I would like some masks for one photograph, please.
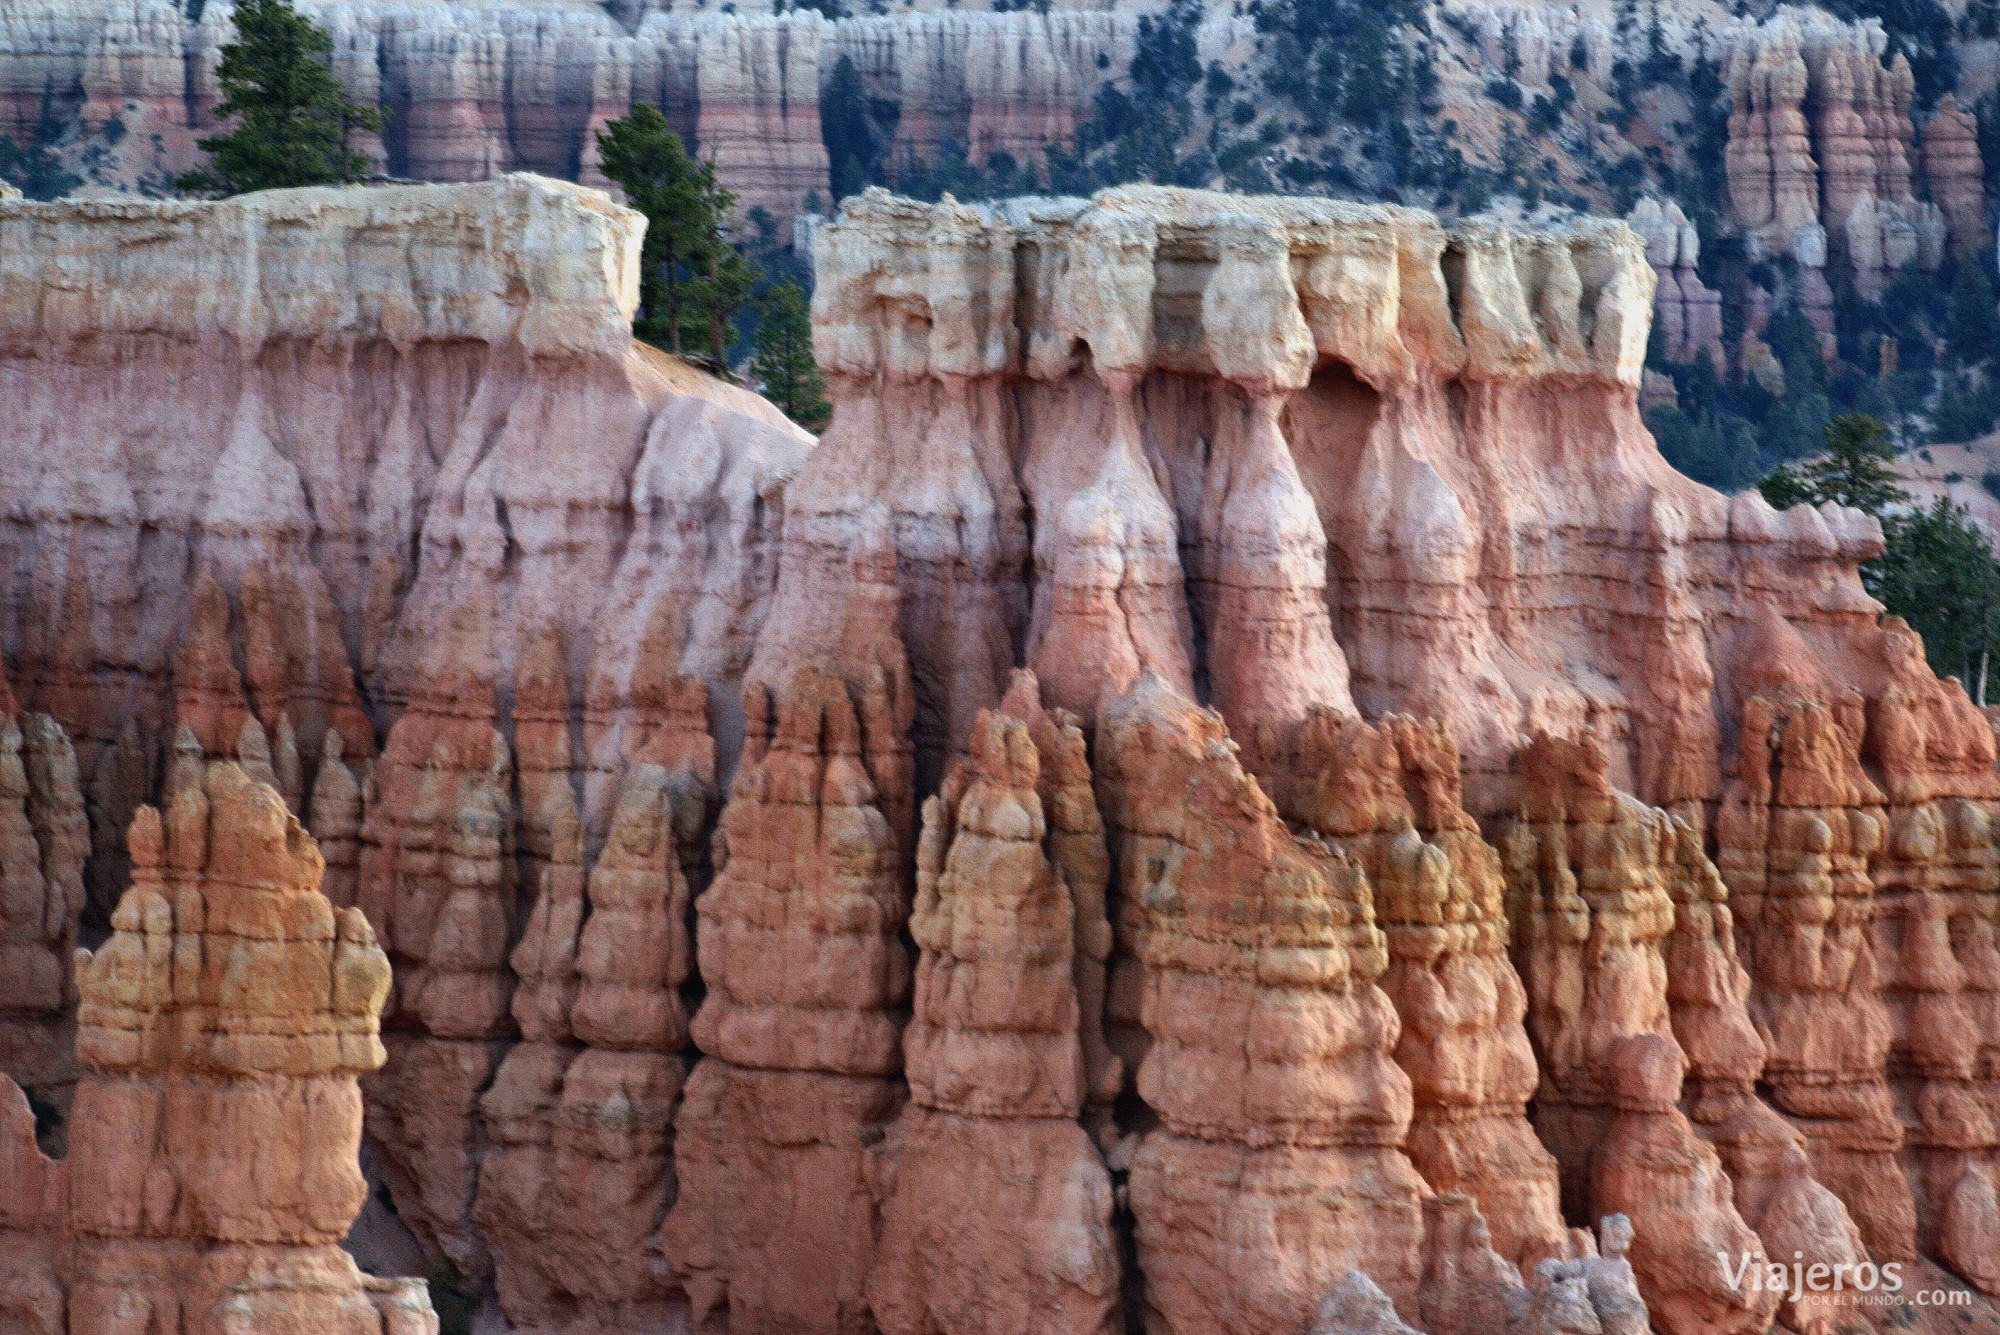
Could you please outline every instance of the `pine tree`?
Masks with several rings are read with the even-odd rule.
[[[1941,674],[1957,676],[1979,704],[1984,704],[1987,671],[1994,648],[2000,647],[2000,565],[1985,535],[1969,513],[1942,495],[1929,508],[1891,514],[1884,518],[1885,555],[1863,568],[1867,588],[1893,612],[1903,617],[1922,637],[1930,665]]]
[[[1862,413],[1836,417],[1825,430],[1826,453],[1800,464],[1779,467],[1759,485],[1764,497],[1775,507],[1834,502],[1864,511],[1882,522],[1884,555],[1860,568],[1864,586],[1893,614],[1904,618],[1922,637],[1931,667],[1941,675],[1956,675],[1982,704],[1988,663],[1995,648],[2000,648],[2000,564],[1986,535],[1963,509],[1941,496],[1927,509],[1910,507],[1910,497],[1887,464],[1894,458],[1884,424]]]
[[[764,395],[797,423],[815,432],[823,430],[832,413],[824,396],[825,382],[813,356],[809,313],[804,293],[797,284],[788,279],[775,284],[765,298],[762,319],[754,339],[755,349],[749,370]]]
[[[225,196],[266,189],[352,182],[367,174],[367,160],[350,146],[354,130],[382,130],[382,112],[353,103],[331,69],[332,37],[286,0],[239,0],[234,12],[236,39],[223,47],[218,75],[225,97],[216,115],[239,122],[229,133],[200,140],[198,146],[210,155],[209,167],[180,176],[177,187],[189,193]]]
[[[735,342],[734,318],[753,293],[758,274],[724,234],[723,226],[738,198],[719,184],[712,162],[698,162],[698,202],[695,210],[703,231],[691,256],[699,276],[692,286],[697,306],[705,325],[710,360],[717,369],[726,369],[728,347]]]
[[[648,224],[642,250],[640,335],[679,354],[683,345],[686,282],[683,273],[712,225],[703,208],[700,168],[658,108],[638,103],[628,116],[612,121],[597,135],[602,172],[621,187],[630,206],[646,216]]]
[[[611,122],[598,136],[602,171],[623,189],[628,203],[647,217],[648,227],[642,251],[641,317],[634,326],[639,336],[681,354],[690,341],[704,342],[717,370],[726,370],[726,354],[734,339],[733,319],[755,288],[756,272],[724,234],[724,226],[737,197],[720,186],[712,164],[695,160],[658,108],[640,103],[628,116]]]
[[[1994,325],[2000,316],[1993,285],[1979,256],[1968,255],[1961,260],[1951,289],[1946,328],[1946,341],[1951,353],[1965,366],[1976,366],[1992,355],[1994,348]]]
[[[1836,416],[1824,429],[1824,454],[1800,463],[1783,465],[1767,476],[1759,486],[1766,500],[1778,509],[1798,504],[1819,505],[1829,501],[1880,517],[1909,498],[1888,463],[1895,457],[1884,423],[1861,412]]]

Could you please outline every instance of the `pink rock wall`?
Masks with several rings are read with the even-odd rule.
[[[837,415],[817,445],[760,401],[629,342],[636,224],[597,195],[524,177],[477,185],[275,193],[225,204],[0,203],[0,416],[16,466],[0,472],[1,640],[22,702],[68,730],[92,839],[82,880],[101,907],[134,873],[106,855],[106,815],[204,786],[229,755],[326,840],[334,887],[362,911],[396,973],[381,1025],[388,1061],[358,1096],[401,1225],[517,1329],[1095,1330],[1135,1317],[1187,1335],[1389,1321],[1425,1331],[1760,1330],[1773,1318],[1818,1335],[1838,1314],[1723,1284],[1713,1250],[1933,1261],[1981,1284],[1995,1159],[1981,1020],[1991,999],[1993,731],[1855,580],[1880,536],[1864,517],[1720,498],[1666,468],[1636,415],[1654,279],[1639,238],[1613,222],[1526,233],[1353,204],[1136,188],[978,209],[859,196],[821,236],[815,334]],[[62,1229],[28,1222],[20,1254],[60,1267]],[[49,1218],[40,1185],[3,1218]]]
[[[784,13],[642,12],[622,20],[593,7],[461,7],[328,1],[304,7],[334,37],[334,68],[357,101],[388,109],[387,132],[357,141],[377,172],[456,183],[524,170],[603,187],[594,134],[637,103],[657,105],[748,210],[761,207],[782,225],[814,197],[826,208],[832,189],[820,118],[821,90],[843,54],[864,73],[869,94],[902,108],[890,159],[897,164],[928,164],[948,142],[978,162],[1001,150],[1027,164],[1075,133],[1100,85],[1130,65],[1137,28],[1129,12],[932,13],[827,21],[811,8]],[[195,140],[216,128],[218,52],[232,36],[228,4],[207,5],[196,20],[167,0],[123,0],[109,9],[39,0],[0,17],[0,132],[33,143],[46,108],[58,126],[74,115],[92,133],[117,120],[125,129],[91,170],[121,184],[159,187],[201,161]]]
[[[1948,240],[1960,254],[1980,254],[1988,244],[1975,127],[1948,95],[1925,124],[1921,161],[1913,107],[1915,82],[1905,55],[1887,57],[1888,37],[1877,22],[1841,23],[1815,11],[1787,10],[1742,31],[1730,50],[1724,74],[1733,98],[1726,158],[1731,213],[1766,254],[1794,253],[1810,269],[1825,264],[1824,248],[1851,267],[1857,288],[1879,301],[1890,273],[1913,265],[1935,271]],[[1810,282],[1803,304],[1820,304]],[[1928,198],[1916,197],[1920,177]]]

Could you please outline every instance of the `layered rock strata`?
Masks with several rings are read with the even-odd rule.
[[[1732,41],[1724,73],[1733,100],[1726,161],[1732,215],[1766,254],[1795,253],[1805,235],[1819,228],[1864,295],[1879,301],[1890,273],[1909,266],[1937,269],[1948,237],[1959,254],[1979,254],[1987,243],[1976,128],[1948,95],[1925,124],[1921,160],[1913,107],[1915,82],[1906,55],[1888,56],[1889,38],[1877,22],[1845,23],[1816,10],[1783,8],[1763,23],[1746,27]],[[1915,187],[1921,179],[1929,197],[1920,200]]]
[[[0,1187],[0,1310],[12,1330],[87,1335],[139,1329],[282,1330],[340,1335],[434,1335],[439,1326],[421,1282],[367,1277],[339,1245],[368,1190],[356,1163],[363,1113],[356,1077],[384,1063],[376,1016],[389,990],[390,966],[359,911],[335,908],[318,892],[321,858],[278,794],[227,763],[179,790],[165,812],[143,807],[130,832],[133,885],[120,902],[109,940],[78,958],[80,1080],[72,1109],[68,1156],[52,1162],[35,1149],[33,1119],[16,1085],[0,1082],[0,1149],[10,1169]]]
[[[749,687],[746,748],[716,835],[717,878],[698,900],[697,953],[706,994],[692,1022],[693,1037],[704,1054],[689,1076],[676,1123],[674,1154],[679,1193],[660,1233],[661,1246],[686,1291],[696,1325],[731,1330],[834,1330],[866,1328],[877,1228],[867,1157],[906,1098],[900,1081],[902,1008],[908,1005],[912,965],[898,936],[910,913],[902,850],[866,761],[887,713],[880,676],[854,694],[840,677],[804,666],[782,693]]]
[[[921,950],[904,1053],[912,1101],[888,1136],[878,1188],[884,1196],[878,1258],[869,1280],[869,1307],[884,1332],[1109,1332],[1115,1328],[1119,1282],[1111,1181],[1096,1147],[1078,1121],[1088,1089],[1075,974],[1078,936],[1105,935],[1101,890],[1088,920],[1041,798],[1043,757],[1028,719],[985,712],[975,724],[969,759],[925,805],[911,932]],[[1082,745],[1080,733],[1044,716],[1043,743]],[[1021,692],[1024,713],[1039,714],[1029,681]]]
[[[1640,200],[1625,220],[1645,243],[1647,259],[1657,279],[1654,308],[1655,327],[1667,360],[1683,364],[1706,357],[1720,374],[1726,369],[1721,294],[1705,285],[1699,273],[1700,240],[1698,232],[1676,202],[1668,201],[1663,205],[1649,197]]]
[[[104,821],[155,795],[205,792],[212,755],[236,755],[312,825],[399,972],[367,1101],[390,1201],[419,1243],[525,1329],[636,1330],[689,1317],[707,1329],[964,1327],[985,1312],[934,1260],[946,1237],[967,1274],[1009,1276],[1010,1320],[1092,1324],[1106,1313],[1105,1177],[1121,1256],[1115,1314],[1182,1331],[1302,1329],[1355,1268],[1409,1327],[1469,1331],[1510,1303],[1559,1329],[1632,1328],[1622,1264],[1665,1332],[1825,1325],[1831,1314],[1722,1286],[1711,1249],[1931,1258],[1978,1275],[1991,1159],[1991,1060],[1958,1040],[1990,1003],[1986,815],[1999,795],[1991,727],[1855,579],[1881,539],[1864,517],[1720,498],[1669,470],[1635,407],[1655,280],[1638,237],[1614,222],[1527,233],[1349,204],[1138,188],[978,208],[859,196],[819,233],[816,340],[838,410],[817,448],[762,403],[629,342],[636,219],[575,188],[517,177],[484,185],[274,193],[218,205],[0,205],[0,572],[0,635],[22,703],[69,731],[92,833],[83,932],[122,886]],[[1572,1222],[1629,1210],[1594,1258],[1559,1226],[1524,1108],[1530,1080]],[[1009,1230],[970,1238],[938,1193],[982,1182]],[[1006,1176],[1012,1163],[1068,1165],[1072,1191],[1043,1199]],[[1014,884],[1028,912],[980,916]]]
[[[579,821],[572,812],[558,819],[554,850],[530,922],[511,958],[522,983],[512,1004],[524,1040],[509,1051],[479,1105],[493,1143],[481,1162],[475,1220],[492,1245],[500,1304],[517,1329],[640,1329],[669,1319],[676,1294],[654,1259],[653,1240],[673,1196],[671,1129],[685,1071],[680,1053],[689,1036],[679,989],[693,971],[689,884],[680,864],[676,831],[702,825],[707,793],[691,768],[644,764],[625,775],[602,851],[582,883]]]
[[[897,112],[886,159],[901,171],[927,166],[949,147],[980,163],[999,152],[1027,164],[1070,139],[1100,87],[1129,67],[1138,31],[1134,13],[949,12],[828,20],[809,7],[783,12],[702,12],[695,6],[648,5],[619,16],[588,5],[484,5],[443,7],[378,0],[314,0],[302,7],[334,38],[334,69],[357,101],[389,111],[387,133],[358,143],[378,172],[457,183],[523,170],[603,186],[594,134],[636,104],[657,105],[741,202],[782,222],[832,191],[820,110],[824,91],[843,57],[861,74],[866,97]],[[123,184],[160,187],[201,160],[195,141],[215,128],[220,47],[231,39],[230,5],[189,9],[159,0],[131,0],[87,13],[63,0],[41,0],[0,17],[0,130],[24,145],[72,117],[107,142],[89,170]]]
[[[622,774],[664,765],[676,794],[675,862],[702,863],[705,800],[686,811],[680,789],[714,782],[706,720],[709,689],[734,697],[771,579],[766,549],[782,511],[777,486],[811,441],[762,402],[629,342],[637,218],[571,186],[518,177],[479,186],[278,194],[222,205],[6,205],[7,417],[53,455],[14,471],[7,512],[10,627],[30,708],[56,709],[71,729],[92,825],[92,902],[115,898],[123,874],[108,827],[158,790],[198,783],[208,757],[236,757],[271,780],[325,841],[331,897],[365,910],[400,971],[385,1030],[396,1061],[367,1080],[370,1126],[401,1221],[478,1284],[494,1275],[487,1229],[475,1219],[481,1156],[497,1135],[480,1105],[511,1042],[517,912],[544,880],[581,879],[612,825]],[[138,397],[116,430],[69,400],[107,405],[128,391]],[[74,287],[49,288],[42,265],[62,253],[76,265]],[[356,267],[369,279],[345,289],[304,277]],[[610,988],[637,960],[593,963]],[[611,1038],[601,1065],[623,1062],[633,1040]],[[622,1086],[575,1097],[615,1106]],[[664,1141],[637,1156],[658,1173]]]
[[[1482,1212],[1494,1251],[1523,1271],[1566,1252],[1570,1241],[1559,1209],[1557,1164],[1531,1129],[1523,1108],[1536,1091],[1536,1060],[1524,1028],[1528,999],[1510,959],[1506,891],[1500,859],[1460,804],[1458,755],[1443,728],[1392,715],[1377,726],[1315,710],[1284,757],[1293,785],[1281,802],[1289,817],[1331,840],[1362,868],[1372,889],[1374,910],[1387,941],[1388,963],[1379,983],[1403,1022],[1394,1055],[1412,1083],[1413,1115],[1405,1149],[1433,1190],[1468,1195]]]
[[[1716,1150],[1698,1134],[1680,1106],[1687,1058],[1673,1030],[1664,943],[1676,923],[1675,901],[1665,882],[1677,841],[1673,817],[1614,792],[1604,780],[1604,758],[1590,736],[1573,743],[1542,735],[1523,751],[1523,815],[1499,837],[1517,965],[1529,983],[1529,1023],[1541,1069],[1536,1126],[1562,1166],[1565,1192],[1572,1213],[1627,1215],[1635,1230],[1631,1259],[1656,1327],[1667,1332],[1762,1331],[1771,1323],[1780,1295],[1733,1286],[1714,1258],[1747,1255],[1762,1266],[1765,1252],[1736,1207]]]
[[[89,827],[73,749],[61,726],[46,715],[23,715],[0,674],[0,1071],[57,1108],[66,1103],[77,1073],[74,1063],[74,1009],[77,999],[72,958],[84,904],[84,869],[89,850]]]
[[[1952,245],[1959,255],[1970,256],[1981,254],[1986,242],[1986,201],[1977,120],[1971,113],[1961,108],[1955,96],[1947,93],[1922,129],[1922,172],[1930,198],[1941,211]]]
[[[1423,1181],[1401,1148],[1411,1117],[1411,1080],[1394,1062],[1398,1014],[1378,985],[1389,959],[1364,872],[1351,859],[1290,835],[1273,804],[1233,755],[1221,715],[1198,708],[1149,671],[1131,692],[1108,704],[1099,726],[1100,774],[1148,1047],[1136,1073],[1137,1090],[1160,1124],[1145,1134],[1131,1161],[1130,1196],[1147,1323],[1169,1331],[1291,1332],[1308,1324],[1319,1301],[1350,1268],[1363,1270],[1405,1310],[1413,1310],[1423,1271]]]

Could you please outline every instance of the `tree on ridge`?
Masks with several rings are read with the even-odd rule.
[[[381,131],[384,113],[352,101],[332,69],[332,36],[285,0],[238,0],[234,13],[235,39],[223,47],[218,75],[225,97],[215,114],[238,122],[229,132],[197,141],[211,159],[207,167],[181,175],[175,183],[184,193],[227,196],[274,188],[349,183],[367,175],[367,159],[351,146],[355,130]]]

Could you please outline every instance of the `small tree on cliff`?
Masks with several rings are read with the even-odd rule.
[[[1824,454],[1797,464],[1780,465],[1759,484],[1762,495],[1777,509],[1801,503],[1815,505],[1830,501],[1881,517],[1892,507],[1907,501],[1907,494],[1900,486],[1890,465],[1895,455],[1885,425],[1880,420],[1862,413],[1847,413],[1834,418],[1824,430]]]
[[[754,287],[755,273],[722,232],[736,196],[720,187],[712,165],[695,159],[657,107],[640,104],[628,116],[610,122],[597,138],[603,173],[621,187],[629,204],[647,217],[648,226],[642,254],[641,316],[634,326],[641,337],[679,354],[690,340],[706,342],[711,359],[721,368],[733,336],[733,318]]]
[[[236,39],[223,47],[218,75],[225,97],[216,115],[239,122],[231,132],[199,140],[199,147],[210,155],[209,167],[182,175],[176,184],[187,193],[226,196],[273,188],[346,183],[362,178],[368,169],[365,157],[351,148],[351,135],[358,129],[378,131],[383,127],[383,113],[351,101],[331,68],[333,44],[329,34],[285,0],[238,0],[234,13]]]
[[[762,319],[756,334],[751,371],[763,394],[795,421],[815,432],[823,430],[832,412],[824,396],[825,382],[813,356],[809,311],[803,290],[788,278],[774,285],[765,300]]]
[[[1912,508],[1911,498],[1889,466],[1894,457],[1884,423],[1861,413],[1836,417],[1825,430],[1826,453],[1798,464],[1781,466],[1759,484],[1763,495],[1775,507],[1833,502],[1872,514],[1883,525],[1885,554],[1860,568],[1864,586],[1893,614],[1903,617],[1923,638],[1929,663],[1940,674],[1957,675],[1978,703],[1984,705],[1990,660],[2000,645],[2000,565],[1987,534],[1962,507],[1941,496],[1928,508]]]

